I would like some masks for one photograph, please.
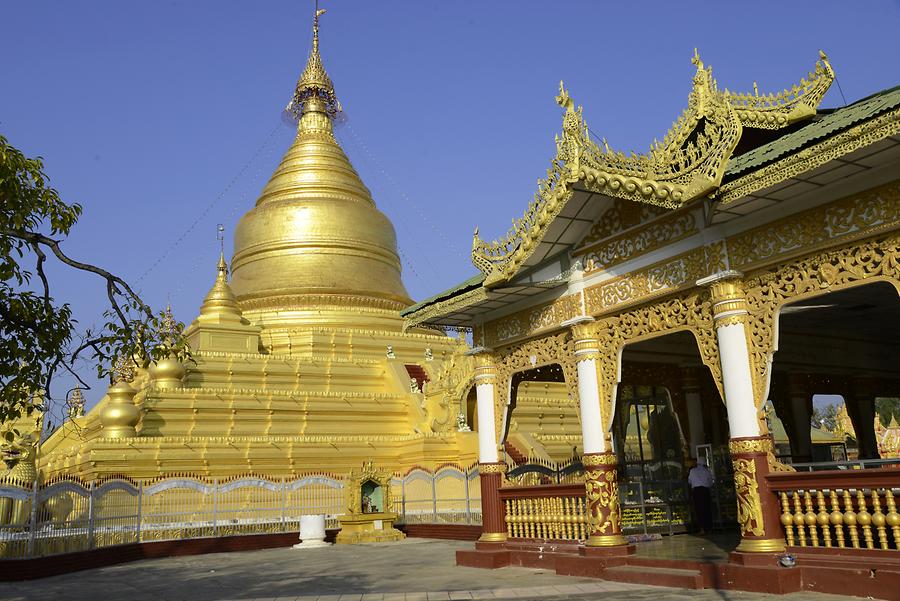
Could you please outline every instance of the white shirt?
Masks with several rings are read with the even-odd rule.
[[[688,482],[691,488],[700,486],[704,487],[711,488],[714,482],[713,476],[709,470],[705,465],[697,465],[690,470],[688,478]]]

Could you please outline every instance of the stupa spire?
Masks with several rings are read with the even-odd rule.
[[[228,266],[222,251],[217,264],[217,273],[215,282],[201,305],[200,314],[201,321],[213,318],[235,321],[240,321],[241,313],[234,294],[228,282]]]
[[[333,84],[324,67],[319,50],[319,17],[327,11],[316,7],[313,23],[313,36],[312,47],[305,68],[298,81],[292,98],[284,111],[294,121],[299,121],[304,113],[311,112],[323,112],[333,119],[342,110],[334,90]]]

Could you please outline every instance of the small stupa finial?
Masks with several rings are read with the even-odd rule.
[[[333,85],[323,65],[319,51],[319,17],[326,13],[326,9],[319,9],[317,1],[313,22],[313,37],[312,46],[306,66],[297,83],[293,97],[285,110],[285,115],[295,121],[299,121],[303,114],[307,112],[318,112],[327,114],[333,120],[342,109],[335,93]]]

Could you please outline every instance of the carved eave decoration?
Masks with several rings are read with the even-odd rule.
[[[562,81],[556,101],[564,110],[562,135],[556,137],[557,151],[545,178],[538,181],[538,189],[524,216],[514,221],[512,229],[501,239],[491,242],[482,241],[475,230],[471,261],[486,276],[484,286],[491,287],[510,280],[539,245],[548,227],[572,197],[576,188],[611,197],[676,209],[693,200],[707,196],[719,187],[728,161],[740,139],[743,127],[777,129],[812,116],[835,76],[823,53],[813,72],[789,90],[767,95],[720,92],[711,72],[696,53],[692,61],[697,67],[687,107],[660,143],[655,141],[647,153],[627,155],[611,150],[604,140],[600,145],[591,138],[580,106],[576,108]]]

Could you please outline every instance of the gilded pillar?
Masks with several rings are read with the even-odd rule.
[[[482,534],[479,540],[483,542],[504,542],[507,537],[504,509],[499,496],[499,490],[502,484],[505,464],[499,461],[496,423],[495,419],[496,383],[497,370],[492,356],[484,349],[474,349],[476,364],[474,378],[477,398],[479,454],[479,472],[481,491],[482,517]]]
[[[600,351],[598,342],[588,325],[593,318],[584,317],[572,320],[565,325],[572,325],[578,381],[578,390],[584,454],[582,459],[585,472],[586,511],[588,522],[588,547],[611,547],[628,544],[621,533],[617,471],[617,457],[611,450],[608,440],[608,410],[604,410],[604,395],[600,395],[601,385],[598,374],[597,361]]]
[[[785,549],[780,520],[780,512],[774,495],[769,491],[765,477],[769,470],[768,455],[773,451],[770,437],[762,432],[754,392],[753,367],[751,363],[746,324],[749,313],[738,271],[720,273],[700,281],[698,285],[710,285],[713,315],[718,343],[730,436],[729,448],[732,456],[737,504],[737,513],[742,539],[736,550],[740,552],[779,552]]]

